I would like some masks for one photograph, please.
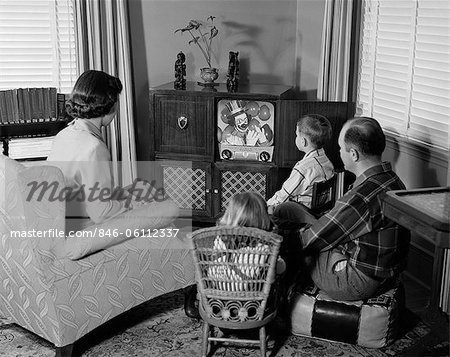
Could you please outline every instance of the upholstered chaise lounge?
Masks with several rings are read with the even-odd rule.
[[[130,239],[124,234],[120,237],[105,237],[95,241],[91,238],[69,238],[56,236],[65,231],[65,201],[50,197],[51,189],[41,196],[29,196],[30,182],[57,182],[63,187],[63,177],[59,168],[48,166],[26,167],[0,154],[0,314],[54,344],[56,348],[56,355],[71,355],[74,342],[114,317],[154,297],[194,284],[194,268],[190,251],[184,235],[180,233],[175,238],[144,236]],[[92,231],[98,228],[126,229],[127,216],[88,228]],[[159,227],[169,224],[174,217],[132,223],[138,228]]]

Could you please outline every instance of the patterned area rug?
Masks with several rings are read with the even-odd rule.
[[[167,357],[196,356],[200,355],[201,335],[201,322],[186,317],[183,308],[183,292],[176,291],[143,304],[109,322],[86,336],[76,344],[74,353],[81,356],[110,357],[128,356]],[[283,320],[278,318],[269,328],[270,339],[269,348],[270,356],[295,357],[322,357],[332,356],[355,357],[418,356],[448,356],[449,341],[434,336],[431,328],[411,312],[405,322],[402,337],[389,347],[381,349],[369,349],[347,344],[324,341],[290,335]],[[0,319],[0,356],[28,357],[33,356],[54,356],[54,348],[51,344],[5,319]],[[225,357],[260,356],[259,349],[239,346],[226,346],[220,345],[212,352],[214,357]]]

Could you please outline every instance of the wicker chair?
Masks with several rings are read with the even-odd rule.
[[[204,323],[203,329],[202,356],[206,357],[211,341],[243,343],[259,345],[261,350],[261,356],[266,356],[266,334],[265,325],[275,318],[277,311],[277,299],[278,291],[277,284],[273,284],[275,280],[277,258],[282,237],[273,233],[254,228],[234,227],[222,227],[203,228],[192,233],[193,252],[199,298],[199,310]],[[214,333],[214,327],[236,330],[259,329],[259,340],[243,339],[228,337],[216,337]]]

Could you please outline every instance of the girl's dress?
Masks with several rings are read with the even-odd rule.
[[[255,247],[246,246],[230,249],[224,241],[219,237],[215,238],[213,249],[217,251],[217,257],[208,269],[208,276],[214,279],[212,288],[227,291],[251,291],[255,282],[262,274],[261,270],[266,263],[267,265],[270,257],[270,251],[268,246],[258,242]],[[277,261],[276,272],[277,275],[282,275],[286,268],[285,262],[282,258],[278,257]]]

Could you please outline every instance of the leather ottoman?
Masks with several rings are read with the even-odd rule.
[[[316,287],[300,288],[294,285],[289,294],[291,325],[291,332],[295,335],[308,336],[328,340],[349,343],[371,348],[378,348],[386,346],[393,342],[398,334],[400,320],[399,316],[404,306],[404,287],[399,281],[392,289],[376,297],[365,300],[353,301],[338,301],[330,298]]]

